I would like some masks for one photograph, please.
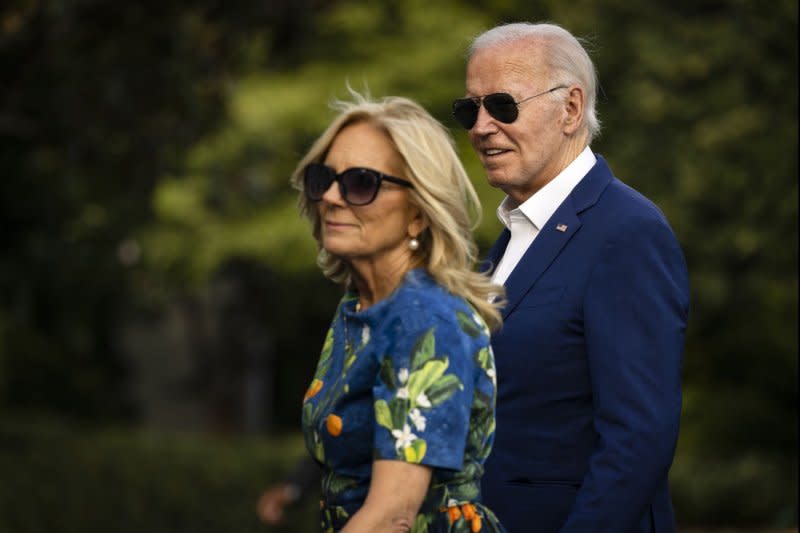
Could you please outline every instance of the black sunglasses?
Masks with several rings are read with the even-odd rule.
[[[560,85],[516,102],[509,93],[495,93],[480,97],[471,97],[456,99],[452,105],[452,113],[456,119],[465,129],[469,130],[476,124],[480,106],[483,105],[489,114],[495,119],[507,124],[513,123],[518,117],[518,107],[521,103],[568,86]]]
[[[319,163],[311,163],[304,168],[304,193],[310,202],[319,202],[334,181],[339,182],[339,190],[342,197],[347,204],[355,206],[362,206],[373,202],[377,195],[383,180],[407,187],[413,188],[413,184],[406,180],[387,175],[372,169],[357,167],[349,168],[338,174],[329,166]]]

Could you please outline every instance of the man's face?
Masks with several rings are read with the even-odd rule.
[[[494,118],[481,105],[475,125],[469,131],[469,138],[485,169],[490,184],[501,189],[517,203],[521,203],[557,175],[570,161],[563,162],[567,139],[563,131],[564,103],[568,90],[564,88],[521,103],[518,107],[519,115],[513,123],[506,124]],[[467,65],[466,84],[466,96],[479,97],[498,92],[509,93],[516,102],[550,89],[554,82],[547,74],[542,58],[543,48],[540,43],[516,42],[498,45],[476,52]]]

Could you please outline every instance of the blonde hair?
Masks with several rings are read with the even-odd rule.
[[[299,191],[298,206],[301,214],[310,220],[319,251],[317,261],[326,277],[347,286],[351,286],[352,272],[346,262],[324,250],[321,245],[321,221],[315,204],[308,201],[303,192],[303,170],[309,163],[322,162],[338,133],[347,126],[359,122],[369,122],[388,134],[403,161],[404,175],[414,186],[409,192],[409,201],[420,210],[428,226],[417,238],[421,246],[413,253],[416,263],[425,269],[434,280],[453,294],[465,298],[483,318],[492,330],[499,328],[502,321],[499,309],[503,303],[504,289],[474,270],[477,260],[477,247],[471,235],[482,216],[479,199],[456,153],[454,143],[447,129],[418,104],[408,98],[388,97],[375,101],[350,89],[352,101],[335,101],[332,106],[340,112],[298,164],[291,178],[291,184]]]

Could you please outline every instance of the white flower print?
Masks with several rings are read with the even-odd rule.
[[[472,317],[473,319],[485,335],[489,336],[490,334],[488,327],[485,322],[477,313],[473,313]]]
[[[369,343],[370,337],[370,329],[368,325],[365,325],[362,330],[362,334],[361,345],[364,346]]]
[[[432,406],[428,398],[425,394],[424,392],[420,392],[420,393],[415,400],[416,405],[418,405],[424,408],[428,408]]]
[[[408,399],[409,397],[409,391],[408,387],[403,387],[397,390],[397,398],[402,399]]]
[[[404,424],[403,430],[392,430],[392,435],[396,440],[395,444],[397,452],[404,449],[411,445],[412,442],[417,439],[417,436],[411,432],[411,429],[408,424]]]
[[[491,380],[493,385],[496,386],[496,372],[494,368],[490,368],[486,370],[487,375],[489,376]]]
[[[425,431],[426,423],[426,419],[419,410],[415,408],[409,413],[409,417],[411,420],[415,428],[420,431]]]
[[[407,368],[401,368],[398,373],[398,378],[401,384],[405,384],[407,381],[409,376],[409,372]]]

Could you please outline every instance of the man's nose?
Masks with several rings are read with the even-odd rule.
[[[497,132],[498,131],[496,119],[491,116],[485,108],[482,104],[478,109],[475,125],[470,129],[470,134],[481,135],[485,135]]]

